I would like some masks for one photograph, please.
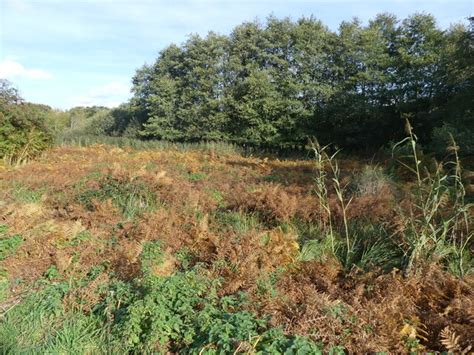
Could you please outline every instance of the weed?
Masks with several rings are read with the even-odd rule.
[[[142,251],[140,255],[142,271],[143,273],[148,274],[152,272],[153,268],[160,264],[164,262],[164,254],[161,248],[162,246],[159,241],[155,241],[149,242],[144,243]]]
[[[175,253],[175,256],[177,260],[180,264],[182,271],[186,271],[190,269],[192,265],[193,261],[195,257],[190,251],[188,248],[184,247],[180,249]]]
[[[133,218],[137,214],[146,211],[152,210],[156,205],[156,196],[145,184],[132,182],[120,181],[111,176],[107,176],[100,181],[100,185],[98,188],[86,190],[78,193],[76,196],[76,200],[90,210],[94,210],[94,199],[102,201],[109,199],[111,199],[114,205],[120,209],[125,217],[129,219]]]
[[[84,242],[90,239],[92,235],[91,234],[89,231],[85,230],[86,231],[82,231],[76,235],[70,240],[69,245],[75,247]]]
[[[216,289],[219,285],[198,275],[195,270],[177,274],[167,278],[153,279],[146,281],[146,287],[142,296],[134,301],[127,309],[127,313],[119,329],[120,337],[130,349],[147,352],[153,349],[161,351],[178,351],[184,347],[188,353],[224,353],[246,351],[260,351],[270,349],[274,349],[280,352],[291,348],[295,350],[302,349],[320,349],[314,343],[302,337],[293,338],[285,336],[281,330],[269,328],[266,320],[257,318],[249,311],[233,311],[241,307],[246,297],[225,297],[218,299],[216,293]]]
[[[384,168],[377,166],[366,165],[360,172],[356,174],[351,182],[351,187],[357,195],[361,196],[365,196],[370,195],[374,196],[384,192],[384,189],[392,183],[390,179],[384,172]]]
[[[349,270],[353,265],[365,271],[369,271],[373,270],[382,269],[386,272],[396,268],[401,268],[403,257],[403,250],[397,245],[392,236],[386,229],[384,225],[371,224],[364,220],[355,220],[350,223],[349,227],[352,234],[352,241],[350,257],[343,265]],[[341,244],[337,253],[342,261],[345,261],[346,251],[343,249],[347,246]]]
[[[10,284],[8,278],[8,274],[6,270],[2,269],[0,269],[0,302],[1,302],[7,298],[9,294],[9,286]]]
[[[343,233],[345,240],[345,265],[349,264],[349,260],[351,257],[352,250],[351,237],[349,231],[348,213],[349,206],[352,201],[352,197],[346,198],[346,191],[349,185],[341,183],[339,164],[335,158],[338,151],[331,155],[327,154],[328,146],[322,148],[316,141],[312,146],[316,161],[316,168],[317,174],[315,180],[315,191],[320,203],[320,208],[327,213],[328,217],[327,235],[331,243],[333,254],[336,254],[336,233],[332,219],[334,214],[329,199],[328,181],[335,192],[342,216],[343,228]],[[328,167],[332,175],[329,180],[327,169]]]
[[[38,352],[46,354],[81,353],[105,353],[106,346],[100,324],[100,320],[96,317],[79,313],[75,313],[68,316],[50,337],[39,347],[34,350]]]
[[[28,187],[21,184],[15,184],[12,191],[13,195],[15,199],[21,202],[30,203],[36,203],[40,201],[45,191],[45,189],[40,189],[36,190],[28,188]]]
[[[23,242],[23,238],[19,235],[7,235],[8,227],[5,225],[0,225],[0,261],[1,261],[15,254]]]
[[[60,277],[60,273],[56,266],[54,265],[52,265],[45,271],[44,276],[49,280],[54,280],[59,278]]]
[[[260,228],[260,222],[255,214],[248,214],[241,212],[235,212],[231,211],[229,212],[217,212],[215,217],[223,228],[225,230],[231,230],[240,235],[244,235],[251,231]]]
[[[57,328],[57,324],[61,319],[64,314],[64,310],[62,306],[62,300],[67,290],[67,286],[63,284],[49,286],[42,290],[31,294],[21,303],[2,316],[2,322],[0,322],[0,349],[2,353],[13,353],[38,352],[41,347],[54,332]]]
[[[187,179],[192,182],[197,182],[208,178],[208,175],[205,173],[193,172],[191,173],[187,173],[186,176]]]
[[[213,199],[217,202],[218,208],[224,208],[225,206],[224,196],[222,192],[217,189],[210,189],[209,191]]]
[[[264,177],[263,180],[267,182],[281,183],[285,182],[280,176],[276,175],[268,175]]]
[[[276,285],[279,277],[285,270],[282,268],[280,268],[270,273],[269,274],[264,276],[257,280],[257,293],[261,296],[268,295],[271,297],[276,297],[277,293]]]
[[[303,262],[310,261],[317,261],[322,262],[326,261],[329,256],[332,255],[332,249],[334,246],[331,242],[329,238],[325,238],[321,240],[315,239],[306,241],[303,245],[299,254],[298,260]]]

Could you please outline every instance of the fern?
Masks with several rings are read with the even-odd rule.
[[[441,340],[441,344],[445,347],[448,352],[454,353],[467,354],[470,350],[473,347],[470,345],[466,347],[467,348],[462,349],[459,343],[460,339],[460,335],[456,335],[455,331],[451,330],[449,326],[447,326],[442,330],[440,334]]]

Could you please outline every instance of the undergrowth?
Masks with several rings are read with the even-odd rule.
[[[157,206],[157,196],[143,183],[131,181],[120,181],[109,175],[99,179],[99,186],[78,192],[75,197],[76,201],[83,205],[89,210],[94,210],[94,201],[105,201],[110,199],[116,207],[118,207],[126,218],[132,218],[137,214],[145,211],[149,211]]]
[[[41,160],[1,171],[0,220],[0,353],[184,353],[207,354],[242,353],[302,353],[461,351],[469,347],[474,329],[472,295],[472,208],[462,182],[463,168],[453,141],[448,161],[430,166],[424,163],[414,134],[394,148],[394,158],[388,163],[351,160],[330,152],[332,148],[313,145],[314,160],[261,159],[233,153],[219,154],[213,149],[179,149],[164,146],[155,150],[136,150],[97,145],[90,147],[61,146],[46,153]],[[404,171],[386,166],[398,160]]]
[[[75,285],[66,280],[50,281],[45,280],[38,283],[39,290],[24,298],[22,302],[3,314],[0,324],[0,348],[3,353],[153,353],[183,352],[197,354],[207,354],[237,352],[304,353],[322,353],[322,346],[304,337],[286,335],[281,328],[272,328],[266,320],[245,309],[248,301],[245,294],[218,298],[219,280],[210,280],[200,266],[165,277],[153,275],[148,263],[152,260],[160,265],[159,259],[162,252],[157,244],[151,244],[142,253],[144,265],[142,278],[126,283],[116,280],[109,284],[102,301],[93,306],[91,313],[87,314],[66,308],[64,302],[68,295],[73,294]]]

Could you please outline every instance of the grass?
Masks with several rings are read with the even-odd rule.
[[[16,199],[22,202],[31,203],[36,203],[40,201],[42,197],[46,190],[47,189],[31,189],[21,184],[15,184],[13,187],[12,192],[15,198]]]
[[[76,146],[87,147],[92,145],[101,144],[116,146],[122,148],[131,148],[141,150],[175,150],[183,152],[193,150],[208,152],[215,152],[219,154],[238,154],[242,151],[240,147],[232,143],[214,142],[182,143],[171,142],[160,140],[143,140],[132,138],[104,136],[82,135],[75,136],[62,136],[57,138],[57,144],[61,146]]]
[[[205,173],[200,173],[194,172],[196,173],[190,173],[186,174],[187,179],[192,182],[197,182],[205,179],[209,176]]]
[[[233,231],[239,235],[244,235],[248,233],[253,230],[260,228],[260,223],[257,216],[252,214],[247,214],[240,212],[231,211],[229,212],[219,212],[216,214],[216,218],[221,226],[225,229],[229,229]]]
[[[8,227],[5,225],[0,225],[0,262],[10,256],[14,255],[23,242],[23,238],[19,235],[15,234],[16,235],[8,235]]]
[[[99,180],[101,185],[97,188],[80,191],[76,196],[76,200],[90,210],[94,209],[94,200],[105,201],[110,199],[115,206],[119,208],[125,217],[129,219],[133,218],[136,214],[154,209],[157,205],[157,198],[155,194],[148,189],[146,185],[130,181],[124,182],[115,179],[111,176],[107,176]]]
[[[474,236],[474,232],[470,229],[472,222],[472,215],[469,211],[473,206],[465,202],[465,190],[462,184],[462,169],[457,150],[456,142],[452,139],[452,149],[454,157],[454,161],[438,164],[434,172],[426,171],[422,175],[421,164],[417,147],[417,139],[412,130],[410,123],[407,121],[407,128],[409,136],[399,144],[406,142],[412,148],[411,157],[414,162],[413,166],[404,165],[408,170],[412,171],[416,179],[413,195],[413,202],[408,210],[398,209],[404,224],[400,234],[403,240],[408,246],[405,252],[405,272],[410,273],[416,270],[420,263],[428,261],[443,261],[451,258],[451,263],[458,261],[457,274],[461,277],[472,271],[472,263],[464,264],[464,252]],[[449,166],[454,166],[452,173],[448,171]]]
[[[63,283],[55,285],[48,285],[40,291],[35,292],[30,295],[19,304],[11,308],[3,317],[0,327],[0,350],[4,353],[75,353],[105,353],[104,340],[97,317],[80,313],[74,313],[66,312],[62,304],[63,298],[67,291],[67,285]]]

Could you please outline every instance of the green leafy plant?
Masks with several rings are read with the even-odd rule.
[[[141,251],[140,258],[141,262],[142,272],[146,274],[152,270],[153,266],[158,265],[162,263],[164,259],[164,254],[161,248],[161,243],[158,241],[148,242],[144,243],[142,253]]]

